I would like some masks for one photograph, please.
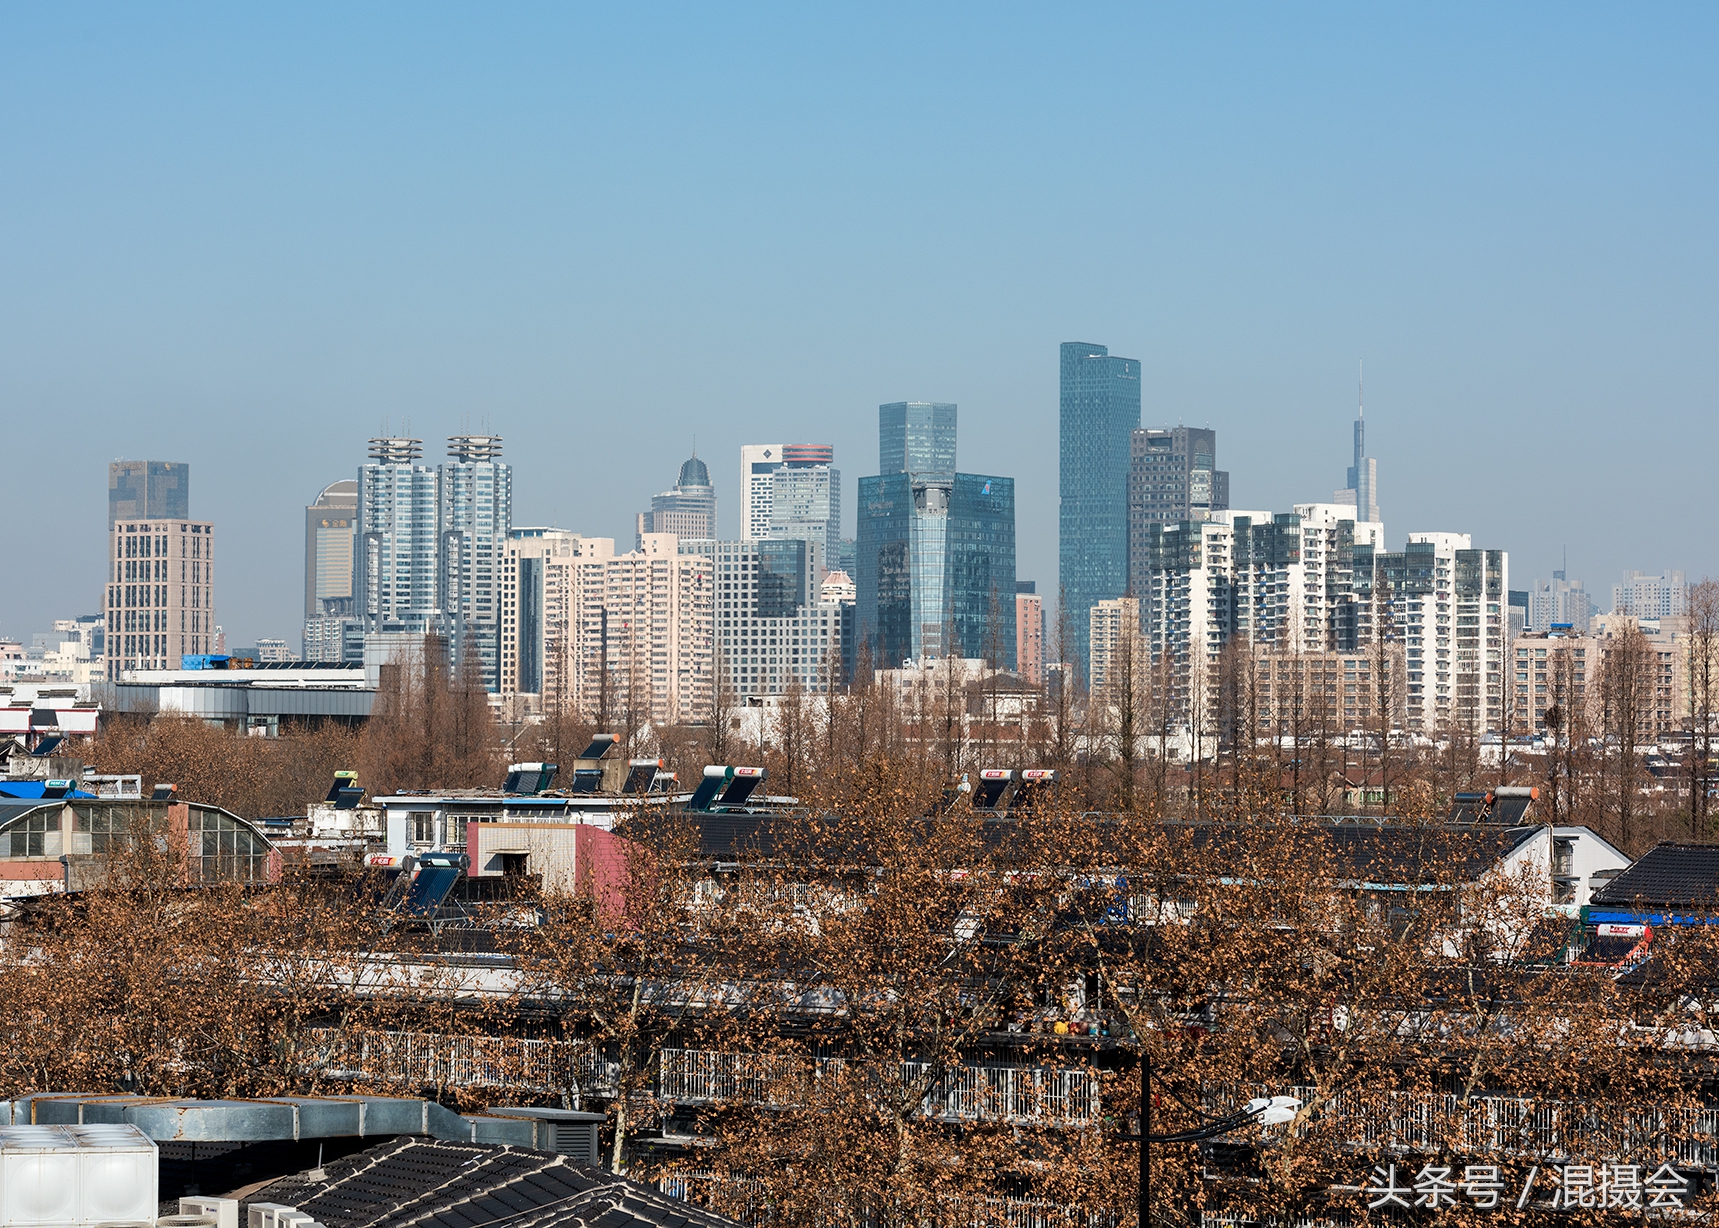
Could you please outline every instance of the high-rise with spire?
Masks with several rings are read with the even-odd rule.
[[[1353,427],[1353,450],[1352,463],[1347,472],[1347,484],[1345,488],[1334,492],[1334,502],[1356,506],[1358,522],[1378,522],[1382,520],[1378,504],[1377,461],[1367,455],[1365,443],[1364,400],[1364,379],[1358,382],[1358,412]]]

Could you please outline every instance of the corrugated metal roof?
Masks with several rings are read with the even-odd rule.
[[[57,807],[62,803],[58,800],[46,801],[39,799],[20,799],[0,798],[0,826],[20,816],[45,807]]]
[[[453,1143],[403,1138],[327,1163],[320,1181],[303,1174],[283,1179],[255,1193],[252,1200],[290,1205],[332,1228],[466,1228],[505,1220],[511,1228],[578,1228],[585,1225],[620,1228],[735,1228],[735,1222],[700,1210],[642,1184],[552,1154],[511,1147]]]

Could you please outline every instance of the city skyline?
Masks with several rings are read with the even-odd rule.
[[[1577,5],[1551,24],[1528,12],[1489,14],[1484,39],[1445,14],[1254,13],[1246,38],[1212,13],[1116,10],[1103,19],[1110,38],[1077,54],[1044,23],[925,17],[907,39],[891,15],[806,14],[798,24],[689,15],[648,46],[618,20],[536,11],[394,23],[357,13],[343,34],[255,12],[217,22],[170,4],[83,18],[45,8],[0,15],[0,91],[15,119],[0,354],[8,423],[71,424],[99,456],[170,456],[197,469],[197,514],[221,527],[221,614],[233,645],[293,633],[277,561],[300,550],[299,513],[384,417],[451,434],[466,416],[517,441],[515,518],[623,539],[697,437],[734,533],[734,450],[753,439],[820,439],[858,475],[876,440],[873,408],[911,397],[962,405],[962,468],[1017,479],[1020,568],[1055,606],[1055,379],[1045,356],[1061,339],[1091,337],[1141,362],[1143,424],[1219,428],[1236,500],[1261,508],[1327,498],[1349,462],[1356,360],[1367,359],[1367,451],[1380,459],[1391,531],[1445,525],[1510,550],[1518,577],[1548,576],[1568,541],[1571,573],[1602,594],[1627,570],[1719,572],[1699,525],[1715,378],[1697,356],[1716,322],[1710,270],[1719,245],[1699,208],[1719,171],[1702,50],[1719,16],[1690,8],[1631,13]],[[17,541],[54,540],[70,559],[95,559],[107,530],[80,496],[100,477],[70,452],[14,474],[0,500]],[[24,637],[98,600],[87,565],[0,594],[0,633]],[[1624,509],[1622,492],[1649,487],[1666,496],[1651,536]],[[1623,449],[1593,448],[1612,426],[1646,420]],[[877,81],[923,72],[929,89],[879,93]],[[563,480],[567,459],[594,457],[578,483]],[[938,208],[900,183],[932,179]],[[366,59],[361,49],[387,37],[395,54]]]
[[[234,634],[223,625],[224,638],[231,651],[248,651],[250,645],[265,639],[283,639],[290,644],[297,643],[308,628],[303,622],[286,626],[287,618],[278,617],[265,623],[262,630],[254,635],[244,631]],[[135,469],[140,477],[143,472],[143,467],[146,463],[151,469],[162,468],[179,473],[178,483],[184,483],[189,466],[182,464],[173,465],[160,462],[116,462],[109,465],[109,489],[110,517],[114,514],[112,507],[115,497],[115,481],[128,481],[128,478],[116,479],[114,475],[124,468],[128,470]],[[315,515],[328,510],[327,500],[340,488],[355,490],[357,485],[349,479],[326,487],[310,506],[300,504],[300,510],[306,514],[307,535],[306,544],[310,544],[312,531],[310,522]],[[1140,449],[1139,438],[1168,434],[1180,437],[1185,434],[1194,439],[1205,438],[1215,440],[1215,431],[1193,431],[1178,427],[1172,433],[1153,428],[1139,428],[1133,433],[1136,437],[1134,450],[1137,454]],[[493,441],[494,460],[499,458],[500,436],[461,435],[449,437],[451,443],[455,440],[468,440]],[[702,461],[695,456],[680,467],[683,475],[690,465],[703,470],[713,492],[720,489]],[[769,445],[770,449],[778,458],[772,469],[782,464],[781,457],[788,451],[807,451],[808,445]],[[23,628],[15,632],[0,626],[0,638],[10,637],[21,641],[29,637],[32,633],[39,634],[39,629]],[[492,649],[485,640],[484,671],[487,677],[494,678],[496,669]],[[812,458],[827,465],[831,458],[828,454],[834,450],[826,445],[812,445],[810,451],[820,454]],[[1595,586],[1592,591],[1601,596],[1608,588],[1605,576],[1589,576],[1586,580]],[[1043,598],[1047,618],[1054,618],[1056,608],[1054,595],[1045,594]],[[1360,441],[1361,420],[1358,415],[1355,425],[1357,455],[1366,455],[1361,451],[1364,446]],[[558,529],[590,536],[580,526],[556,525]],[[1687,574],[1684,568],[1661,568],[1667,576],[1683,576]],[[1524,585],[1541,583],[1537,580],[1529,581],[1529,573],[1519,570],[1519,578],[1516,582]],[[313,579],[315,572],[307,553],[306,564],[306,578],[307,586]],[[1651,574],[1638,569],[1626,568],[1622,573],[1626,578]],[[1353,498],[1353,490],[1346,491],[1339,489],[1333,497],[1341,504],[1347,496]],[[1049,573],[1052,578],[1046,582],[1048,588],[1054,590],[1057,586],[1056,571],[1053,567]],[[305,620],[309,620],[309,587],[304,590]],[[413,445],[414,459],[421,450],[416,440],[395,440]],[[1018,574],[1026,574],[1029,569],[1022,563],[1017,554],[1016,565]],[[1224,480],[1221,488],[1228,494],[1228,472],[1222,472],[1217,475]],[[750,453],[763,445],[741,449],[743,464]],[[844,529],[850,544],[857,533],[857,527]],[[936,404],[935,408],[949,411],[952,419],[954,404]],[[1550,571],[1556,579],[1561,580],[1566,570],[1561,567]],[[886,412],[898,408],[899,403],[880,406],[880,412]],[[838,560],[832,555],[827,555],[830,567],[834,570]],[[1603,612],[1613,608],[1596,603],[1596,612]],[[933,403],[916,402],[912,404],[926,408],[933,408]],[[373,453],[379,439],[372,437],[370,443]],[[1616,601],[1615,594],[1620,588],[1614,584],[1609,586],[1614,594],[1614,606]],[[1414,530],[1413,533],[1438,532],[1447,531],[1442,530]],[[718,537],[732,537],[736,535],[719,531]],[[99,596],[95,605],[98,611],[104,598]],[[183,501],[183,491],[181,487],[176,497]],[[782,532],[778,530],[770,536],[783,536]],[[1130,570],[1137,568],[1137,563],[1131,561]],[[1403,540],[1410,536],[1410,531],[1404,531]],[[1136,532],[1130,538],[1131,542],[1140,535]],[[329,546],[324,542],[321,548],[326,552]],[[1534,626],[1533,619],[1528,618],[1528,626]],[[1352,467],[1349,475],[1351,481],[1355,472]],[[1308,483],[1317,487],[1317,478]],[[1214,507],[1223,506],[1223,502],[1215,502]],[[1440,523],[1455,524],[1450,519]],[[512,466],[501,466],[505,470],[510,470]],[[1576,576],[1577,582],[1581,581],[1584,577]],[[849,517],[851,523],[854,518],[850,512]],[[658,495],[654,497],[659,500],[664,496]],[[1130,498],[1131,505],[1134,497],[1131,493]],[[321,537],[328,537],[326,531]],[[1657,616],[1650,613],[1643,616]],[[57,619],[64,614],[56,614]],[[433,473],[430,479],[433,485]],[[840,498],[838,485],[838,503]],[[712,493],[713,502],[716,496]],[[719,529],[725,528],[719,524]],[[1137,544],[1133,549],[1138,550]]]

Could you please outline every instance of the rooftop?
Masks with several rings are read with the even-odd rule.
[[[1666,841],[1657,845],[1593,896],[1593,904],[1615,906],[1658,905],[1677,907],[1719,908],[1719,845]]]
[[[677,1228],[732,1228],[734,1221],[702,1211],[645,1185],[572,1161],[565,1156],[500,1145],[461,1144],[406,1137],[327,1163],[321,1180],[300,1173],[259,1190],[252,1199],[292,1206],[330,1228],[473,1228],[505,1222],[511,1228],[573,1228],[584,1225],[621,1228],[650,1225]]]

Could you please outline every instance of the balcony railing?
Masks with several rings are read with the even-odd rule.
[[[896,1072],[899,1087],[908,1094],[923,1088],[919,1111],[924,1117],[951,1122],[996,1122],[1081,1128],[1095,1123],[1101,1115],[1098,1076],[1085,1070],[1032,1067],[962,1065],[936,1074],[928,1062],[901,1061]],[[795,1078],[807,1075],[815,1078],[846,1065],[845,1058],[818,1059],[809,1063],[795,1056],[721,1051],[664,1049],[659,1068],[659,1093],[663,1100],[691,1104],[730,1101],[765,1107],[788,1108],[801,1102]]]
[[[595,1046],[558,1040],[487,1036],[463,1036],[416,1032],[320,1028],[307,1030],[314,1068],[327,1077],[410,1086],[474,1087],[554,1092],[575,1088],[583,1094],[613,1095],[616,1067]]]
[[[1037,1199],[1013,1197],[968,1197],[949,1195],[937,1199],[934,1207],[907,1212],[901,1207],[838,1205],[832,1202],[810,1221],[817,1228],[851,1228],[852,1224],[887,1223],[912,1224],[919,1228],[1118,1228],[1121,1218],[1115,1209],[1094,1210]],[[664,1194],[731,1217],[750,1228],[777,1222],[767,1195],[759,1181],[719,1176],[707,1170],[682,1170],[659,1177],[656,1187]]]
[[[1318,1119],[1339,1145],[1370,1152],[1396,1151],[1456,1155],[1497,1155],[1532,1161],[1612,1162],[1651,1154],[1682,1168],[1719,1169],[1719,1108],[1534,1099],[1503,1096],[1462,1097],[1454,1094],[1344,1090],[1320,1108]],[[1293,1087],[1289,1093],[1309,1103],[1317,1094],[1313,1087]],[[1257,1088],[1248,1095],[1273,1094],[1275,1089]]]

